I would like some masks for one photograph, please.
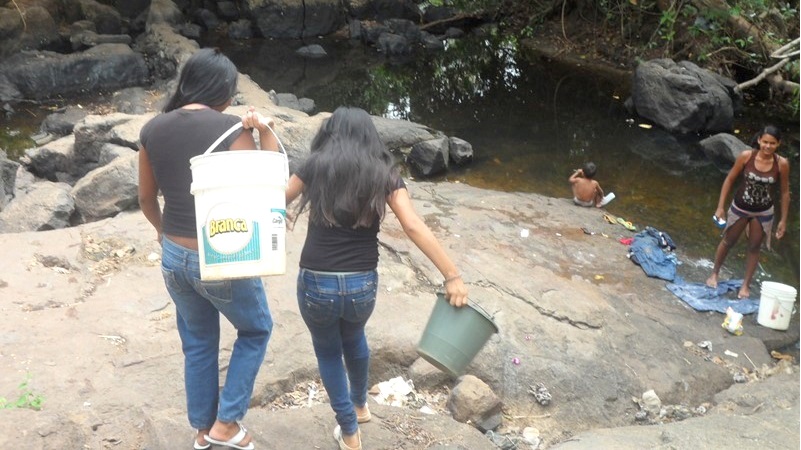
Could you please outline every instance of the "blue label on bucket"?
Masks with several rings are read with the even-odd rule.
[[[203,228],[204,249],[205,265],[223,264],[228,263],[257,261],[261,259],[260,251],[261,247],[258,222],[253,222],[251,237],[245,246],[234,252],[230,253],[223,253],[215,250],[209,241],[209,234],[206,227]]]

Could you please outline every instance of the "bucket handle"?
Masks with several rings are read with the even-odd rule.
[[[204,155],[208,154],[214,150],[219,144],[234,132],[243,127],[242,122],[238,122],[233,125],[212,143],[208,148],[203,154]],[[279,145],[279,151],[285,155],[283,156],[287,156],[287,153],[283,144],[278,136],[275,132],[269,125],[265,124],[269,130],[275,137]]]
[[[238,122],[233,125],[212,143],[202,155],[206,155],[213,151],[221,142],[237,130],[243,127],[242,122]],[[287,184],[289,177],[289,168],[288,155],[284,146],[277,134],[268,124],[265,124],[271,133],[275,136],[276,140],[279,145],[279,153],[283,155],[284,159],[285,176],[284,183]]]
[[[468,298],[468,305],[479,311],[484,315],[490,319],[494,320],[495,314],[489,314],[489,312],[480,305],[471,299]],[[444,292],[437,292],[437,295],[441,297],[445,301],[447,302]]]

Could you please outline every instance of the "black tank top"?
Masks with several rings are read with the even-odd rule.
[[[778,183],[780,174],[778,157],[774,152],[772,167],[767,171],[761,171],[756,168],[755,161],[758,150],[753,150],[751,156],[744,166],[742,174],[742,181],[734,197],[734,204],[739,208],[745,211],[754,212],[761,212],[767,210],[773,206],[772,191],[775,185]]]

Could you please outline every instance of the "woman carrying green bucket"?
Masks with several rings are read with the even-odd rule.
[[[446,296],[451,305],[461,307],[467,304],[467,290],[456,267],[430,230],[414,210],[410,198],[392,155],[383,144],[369,115],[362,109],[340,107],[323,124],[312,142],[310,155],[299,171],[290,178],[286,196],[287,206],[300,195],[299,212],[309,209],[308,231],[301,255],[297,287],[299,310],[310,331],[320,373],[338,424],[333,432],[340,449],[362,449],[359,424],[369,421],[371,417],[366,403],[369,361],[369,350],[365,334],[365,325],[375,306],[377,288],[378,232],[388,204],[409,237],[437,267],[444,277]]]

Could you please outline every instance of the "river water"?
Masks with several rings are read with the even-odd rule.
[[[624,103],[628,94],[629,77],[609,76],[582,66],[558,64],[532,52],[521,52],[513,41],[476,36],[448,42],[446,51],[408,60],[388,60],[371,47],[327,39],[307,41],[252,40],[243,42],[207,42],[203,45],[218,45],[247,74],[264,89],[314,99],[317,111],[332,111],[339,105],[359,106],[372,114],[415,121],[468,141],[474,146],[474,161],[466,167],[455,169],[433,180],[457,181],[486,189],[536,193],[559,198],[571,198],[567,177],[587,160],[599,166],[596,177],[606,192],[614,192],[617,198],[605,208],[612,214],[630,220],[640,229],[650,226],[669,233],[679,248],[682,264],[678,273],[689,281],[702,281],[708,273],[720,233],[711,220],[726,171],[708,161],[697,145],[700,136],[677,137],[653,127],[627,112]],[[769,118],[787,133],[779,153],[790,158],[792,198],[787,236],[774,244],[775,252],[762,251],[757,280],[767,279],[799,287],[798,123]],[[0,147],[9,148],[16,136],[34,133],[47,110],[24,108],[0,123]],[[736,118],[735,129],[746,142],[765,120],[754,105]],[[742,241],[728,258],[722,278],[742,278],[745,248]],[[317,60],[298,57],[294,50],[306,44],[321,44],[330,55]],[[621,228],[621,235],[632,234]]]
[[[447,51],[410,60],[388,60],[374,49],[351,43],[325,39],[306,41],[251,41],[244,43],[217,42],[239,67],[264,89],[313,99],[318,111],[332,111],[339,105],[359,106],[376,115],[406,119],[427,125],[472,143],[475,155],[473,163],[434,180],[456,181],[493,190],[529,192],[564,198],[571,197],[567,176],[586,161],[594,161],[599,168],[596,177],[606,192],[614,192],[617,198],[606,207],[609,212],[632,221],[640,229],[647,225],[669,233],[685,257],[678,272],[689,281],[702,281],[708,273],[720,233],[712,221],[725,171],[708,161],[697,145],[700,136],[677,137],[653,127],[627,112],[624,103],[628,95],[630,77],[608,76],[581,66],[557,64],[532,52],[526,54],[512,41],[483,36],[447,42]],[[778,123],[787,133],[781,154],[790,157],[792,170],[791,189],[793,197],[787,235],[771,252],[763,251],[757,277],[799,286],[798,123]],[[762,124],[755,108],[737,118],[735,127],[745,142]],[[742,242],[729,256],[726,266],[734,278],[742,278],[745,250]],[[296,55],[295,49],[307,44],[321,44],[329,56],[310,60]]]

